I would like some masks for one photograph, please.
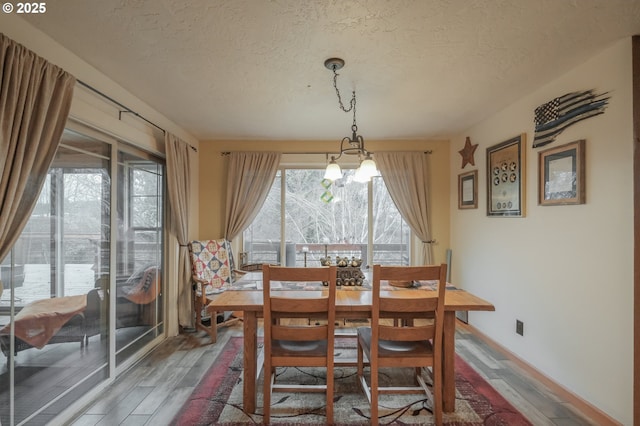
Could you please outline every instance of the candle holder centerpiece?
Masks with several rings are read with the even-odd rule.
[[[365,277],[361,269],[362,259],[353,257],[350,259],[347,257],[341,257],[337,256],[335,262],[337,269],[337,277],[336,284],[339,286],[362,286],[364,282]],[[321,266],[332,266],[332,261],[331,256],[320,258]],[[323,285],[327,286],[328,282],[323,282]]]

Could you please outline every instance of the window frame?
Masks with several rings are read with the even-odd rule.
[[[287,241],[286,228],[286,178],[287,170],[324,170],[326,163],[325,154],[322,154],[322,159],[320,159],[320,154],[282,154],[282,158],[278,170],[280,177],[280,233],[279,237],[280,241],[280,264],[286,264],[286,245]],[[363,263],[368,267],[373,264],[374,254],[374,217],[373,219],[374,200],[373,179],[382,179],[382,176],[377,176],[362,185],[367,185],[367,260],[363,259]],[[408,265],[413,264],[414,248],[414,243],[415,235],[404,219],[402,219],[409,231],[409,237],[407,243],[407,255]],[[341,168],[344,170],[357,169],[357,163],[353,161],[349,162],[341,163]],[[241,242],[241,258],[246,258],[244,235],[244,230],[240,236]]]

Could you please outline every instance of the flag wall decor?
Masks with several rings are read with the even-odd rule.
[[[599,94],[594,93],[594,90],[567,93],[535,108],[535,132],[533,144],[534,148],[541,147],[554,141],[557,136],[566,128],[580,121],[603,113],[608,104],[609,97],[607,93]]]

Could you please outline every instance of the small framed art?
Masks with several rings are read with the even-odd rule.
[[[477,169],[473,171],[467,172],[458,175],[458,209],[473,209],[477,208],[477,178],[478,174]]]
[[[560,205],[585,204],[585,140],[579,140],[564,145],[552,148],[539,152],[538,165],[539,182],[538,187],[538,199],[539,205]]]
[[[487,215],[498,217],[525,217],[525,161],[526,133],[487,148]]]

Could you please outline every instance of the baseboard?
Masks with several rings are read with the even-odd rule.
[[[511,361],[521,368],[534,378],[546,386],[560,397],[570,403],[597,424],[604,426],[608,425],[617,426],[623,425],[588,402],[573,393],[540,372],[534,367],[521,359],[516,355],[496,342],[486,335],[471,325],[462,321],[456,320],[456,327],[467,331],[475,335],[484,341],[489,346],[503,354]]]

